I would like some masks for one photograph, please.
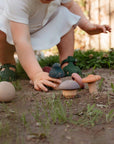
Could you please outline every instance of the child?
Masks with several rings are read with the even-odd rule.
[[[14,80],[15,76],[15,61],[13,56],[16,49],[20,62],[25,71],[34,84],[34,88],[39,91],[41,90],[48,91],[46,85],[54,88],[61,82],[59,79],[55,79],[48,76],[48,73],[44,72],[43,71],[37,61],[35,57],[34,50],[41,50],[50,48],[55,45],[57,45],[59,51],[61,67],[65,72],[65,74],[71,75],[72,72],[77,72],[77,73],[81,70],[72,63],[75,61],[72,56],[74,51],[74,29],[77,25],[83,30],[89,34],[93,35],[94,34],[104,33],[111,32],[111,28],[107,25],[98,25],[90,23],[88,19],[84,15],[78,4],[72,0],[5,0],[5,5],[0,9],[3,9],[0,16],[0,61],[2,65],[0,75],[1,79],[10,81]],[[1,5],[3,2],[3,0],[0,0]]]

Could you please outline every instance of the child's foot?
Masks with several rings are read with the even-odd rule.
[[[68,57],[68,58],[62,61],[61,66],[65,74],[65,76],[71,76],[73,72],[74,73],[78,73],[81,77],[82,75],[82,73],[79,67],[75,65],[76,61],[74,60],[76,59],[71,56]]]
[[[5,64],[1,66],[0,71],[0,81],[15,81],[16,79],[16,66],[11,64]]]

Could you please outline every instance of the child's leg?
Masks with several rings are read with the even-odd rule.
[[[4,32],[0,31],[0,62],[2,65],[5,64],[11,64],[15,65],[14,54],[15,51],[15,47],[14,46],[7,43],[6,40],[6,34]]]
[[[72,27],[70,31],[65,35],[62,37],[60,43],[58,44],[58,48],[60,56],[60,63],[62,62],[62,66],[61,66],[65,73],[65,76],[71,76],[73,72],[74,73],[78,73],[81,77],[82,75],[82,73],[79,67],[74,64],[75,63],[75,59],[72,57],[74,53],[74,28]],[[65,60],[64,62],[61,61]]]
[[[72,27],[70,31],[62,37],[60,42],[57,46],[59,51],[60,61],[60,63],[64,60],[69,56],[73,56],[74,52],[74,28]],[[66,66],[68,63],[66,63],[62,65],[62,67]]]
[[[16,80],[16,72],[15,74],[16,70],[14,56],[15,49],[14,46],[11,45],[6,42],[6,34],[1,31],[0,32],[0,62],[2,65],[0,68],[0,80],[3,81],[12,81]]]

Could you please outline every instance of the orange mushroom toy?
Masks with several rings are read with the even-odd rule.
[[[91,74],[86,77],[82,79],[77,73],[73,73],[72,75],[72,79],[77,82],[80,86],[80,88],[84,88],[84,83],[88,83],[89,92],[92,94],[93,93],[97,93],[97,88],[96,81],[97,81],[101,79],[101,76],[99,75],[95,75]]]
[[[99,75],[95,75],[91,74],[86,77],[82,79],[83,84],[84,83],[88,83],[89,92],[91,93],[91,94],[99,92],[97,90],[96,80],[97,81],[101,79],[101,76]]]

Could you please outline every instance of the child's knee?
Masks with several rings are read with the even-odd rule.
[[[6,34],[2,31],[0,31],[0,42],[6,41]]]

